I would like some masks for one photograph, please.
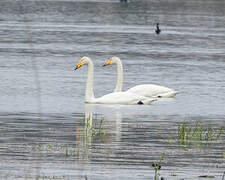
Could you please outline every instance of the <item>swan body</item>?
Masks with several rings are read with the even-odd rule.
[[[156,99],[149,98],[129,92],[116,92],[105,95],[99,98],[95,98],[94,96],[93,89],[93,79],[94,73],[93,75],[94,67],[93,63],[90,58],[86,57],[82,57],[80,61],[78,63],[75,69],[75,70],[80,68],[83,65],[87,65],[88,67],[88,74],[86,86],[85,97],[85,101],[86,103],[105,104],[133,104],[131,105],[138,104],[149,104]]]
[[[177,93],[177,92],[169,88],[153,84],[141,84],[143,85],[138,85],[131,88],[126,91],[127,92],[129,92],[140,95],[147,97],[158,98],[167,98],[174,97]]]
[[[152,104],[150,103],[156,99],[151,99],[143,96],[137,95],[133,93],[127,92],[115,92],[103,96],[99,98],[97,98],[93,101],[94,103],[105,104],[123,104],[127,105],[144,104]]]
[[[153,84],[141,84],[143,85],[138,85],[131,88],[124,92],[134,93],[134,94],[143,96],[151,98],[167,98],[174,97],[178,92],[172,89],[166,87]],[[115,89],[114,92],[120,92],[122,91],[123,79],[123,68],[121,60],[117,57],[112,57],[107,63],[102,66],[106,66],[112,64],[116,64],[117,66],[117,84]]]

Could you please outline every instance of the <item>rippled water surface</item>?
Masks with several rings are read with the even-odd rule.
[[[192,0],[188,1],[180,0],[131,0],[127,3],[123,3],[116,0],[16,0],[1,0],[0,5],[0,156],[0,179],[8,180],[15,179],[66,179],[154,179],[154,170],[151,163],[158,162],[164,153],[164,158],[161,165],[160,176],[166,179],[200,179],[200,176],[221,180],[225,167],[225,137],[224,133],[225,123],[225,83],[224,79],[225,65],[225,0]],[[124,70],[124,90],[138,84],[152,83],[170,87],[180,92],[175,98],[157,101],[148,106],[102,105],[85,105],[84,100],[87,68],[83,67],[74,73],[74,67],[81,56],[89,56],[93,61],[95,66],[94,89],[96,97],[112,92],[116,83],[116,67],[101,67],[112,56],[119,56],[123,62]],[[197,124],[202,127],[204,138],[211,127],[215,136],[211,141],[196,141],[181,145],[178,140],[178,129],[184,122],[193,129]],[[162,30],[161,35],[156,35],[154,30],[158,21]],[[223,132],[218,139],[215,138],[221,128]]]

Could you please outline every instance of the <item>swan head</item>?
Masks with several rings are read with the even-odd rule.
[[[76,70],[83,66],[83,65],[88,64],[88,60],[89,62],[90,60],[91,59],[85,56],[82,56],[80,60],[78,62],[75,68],[75,70]]]
[[[112,64],[116,64],[119,60],[120,62],[120,59],[118,57],[114,56],[108,60],[103,66],[107,66]]]

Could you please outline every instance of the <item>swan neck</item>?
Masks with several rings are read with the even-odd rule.
[[[121,92],[122,91],[123,79],[123,68],[122,64],[120,60],[118,60],[116,61],[117,67],[117,84],[115,89],[114,92]]]
[[[90,102],[94,97],[93,86],[94,70],[94,66],[92,61],[90,60],[89,59],[87,64],[88,66],[88,73],[86,87],[85,98],[85,102]]]

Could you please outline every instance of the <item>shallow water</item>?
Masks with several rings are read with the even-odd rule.
[[[221,0],[171,1],[130,1],[126,4],[111,0],[107,1],[92,0],[82,1],[62,0],[40,1],[18,1],[9,0],[0,2],[0,135],[0,179],[134,179],[154,179],[154,170],[150,164],[159,161],[161,154],[166,153],[159,174],[167,179],[197,179],[203,175],[208,175],[220,180],[225,169],[225,134],[219,140],[194,144],[183,147],[176,140],[178,126],[185,122],[194,127],[196,122],[202,123],[204,127],[211,126],[216,133],[219,128],[225,128],[224,94],[225,90],[224,80],[225,62],[225,24],[225,2]],[[137,84],[152,83],[167,86],[180,92],[175,98],[157,101],[148,106],[98,105],[84,105],[84,96],[87,68],[84,67],[75,72],[73,70],[80,57],[85,55],[91,57],[95,65],[95,97],[112,92],[116,82],[116,67],[101,67],[112,55],[118,56],[122,59],[124,68],[124,90]],[[156,22],[160,22],[162,33],[158,36],[154,32]],[[91,117],[89,121],[84,121],[84,114]]]

